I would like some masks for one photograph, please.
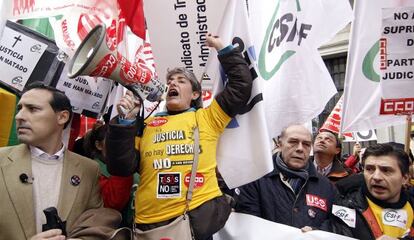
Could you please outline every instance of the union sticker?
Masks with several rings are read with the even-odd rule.
[[[327,212],[327,200],[324,198],[318,197],[320,196],[310,194],[306,194],[306,202],[308,206],[310,206],[318,208],[326,212]]]
[[[181,197],[181,173],[177,172],[168,172],[164,173],[158,173],[157,190],[157,198],[177,198]]]
[[[194,184],[194,188],[198,188],[203,186],[205,181],[204,175],[200,173],[197,172],[195,177]],[[185,176],[184,181],[184,183],[187,188],[189,187],[189,184],[191,176],[191,172],[190,172]]]
[[[383,209],[382,214],[382,221],[384,225],[387,225],[402,228],[404,229],[407,228],[407,222],[408,220],[407,211],[403,209]]]

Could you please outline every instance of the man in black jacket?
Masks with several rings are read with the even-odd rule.
[[[360,239],[368,240],[373,239],[414,239],[413,214],[414,201],[407,194],[402,187],[408,180],[408,175],[409,161],[408,156],[403,150],[394,148],[391,144],[378,144],[367,148],[362,158],[364,169],[362,187],[358,188],[349,187],[350,190],[344,193],[336,199],[332,208],[332,227],[334,232],[340,234]]]
[[[314,229],[326,229],[328,225],[325,222],[329,215],[336,191],[332,183],[326,178],[319,175],[313,165],[309,161],[309,157],[312,144],[311,132],[301,125],[291,125],[282,132],[279,143],[280,151],[273,156],[274,170],[270,173],[260,179],[236,189],[236,212],[251,214],[275,222],[301,228],[308,226]]]

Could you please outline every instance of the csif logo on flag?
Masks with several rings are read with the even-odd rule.
[[[362,69],[363,75],[368,79],[374,82],[380,82],[380,75],[376,72],[374,63],[375,63],[376,56],[378,55],[380,48],[380,40],[377,40],[371,47],[365,55],[364,60],[363,58]]]
[[[280,1],[278,2],[275,10],[267,28],[262,46],[260,51],[258,64],[259,66],[259,71],[264,80],[270,80],[287,60],[296,53],[295,49],[300,46],[303,40],[306,39],[309,33],[312,28],[311,24],[302,23],[298,22],[298,13],[302,11],[299,0],[296,0],[296,12],[290,12],[282,13],[279,11],[280,7]],[[287,49],[282,52],[277,50],[282,47]]]

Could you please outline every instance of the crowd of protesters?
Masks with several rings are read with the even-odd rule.
[[[166,110],[146,119],[137,116],[142,103],[128,91],[117,104],[119,115],[107,123],[99,123],[83,138],[82,151],[89,159],[69,151],[62,142],[62,132],[71,119],[72,109],[70,102],[63,92],[47,86],[35,84],[27,88],[19,101],[16,122],[17,133],[21,144],[17,146],[0,148],[0,239],[110,239],[128,239],[132,236],[118,231],[124,227],[145,232],[171,224],[181,215],[188,214],[195,240],[207,240],[225,225],[232,208],[236,211],[299,228],[304,232],[318,229],[360,239],[414,239],[414,199],[412,155],[405,153],[401,144],[386,143],[369,146],[363,153],[360,144],[355,144],[352,156],[341,162],[341,141],[335,133],[321,130],[315,137],[302,125],[295,124],[285,127],[276,142],[277,148],[273,156],[273,171],[259,179],[231,191],[221,188],[216,168],[216,150],[219,138],[225,127],[249,100],[253,81],[247,63],[235,46],[223,46],[219,38],[210,35],[206,38],[208,45],[218,51],[218,57],[229,80],[223,92],[217,95],[208,109],[202,107],[201,86],[193,73],[183,68],[174,68],[167,73],[167,87]],[[58,225],[51,225],[42,210],[53,206],[58,210],[54,217]],[[187,194],[194,165],[196,180],[191,198]]]

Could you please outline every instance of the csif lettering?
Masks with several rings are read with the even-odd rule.
[[[306,39],[312,28],[312,24],[300,23],[294,12],[286,13],[279,17],[280,0],[277,5],[274,13],[270,21],[266,31],[262,46],[260,51],[258,64],[260,73],[264,80],[268,80],[272,78],[281,67],[283,63],[296,53],[295,48],[297,47],[286,45],[290,42],[298,46],[300,46],[304,39]],[[280,47],[283,44],[291,48],[276,56],[277,53],[276,48]],[[301,11],[299,3],[297,0],[297,12]]]
[[[299,47],[303,39],[307,37],[307,31],[311,30],[312,25],[308,24],[300,24],[300,28],[298,32],[298,21],[292,13],[288,13],[284,15],[279,19],[277,19],[273,26],[269,39],[268,44],[268,53],[272,52],[276,43],[276,47],[279,47],[282,42],[286,39],[286,42],[293,42],[298,35],[297,44]],[[277,30],[279,30],[280,35],[277,35]]]

